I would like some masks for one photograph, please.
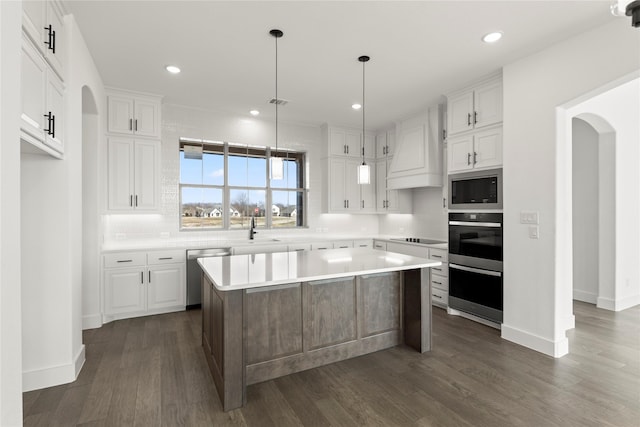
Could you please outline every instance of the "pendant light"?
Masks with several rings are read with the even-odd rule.
[[[275,127],[275,143],[276,141],[275,156],[270,156],[270,174],[272,180],[280,180],[284,179],[284,168],[283,159],[277,156],[278,150],[278,106],[279,102],[278,93],[278,55],[277,46],[278,38],[283,37],[283,32],[277,29],[273,29],[268,33],[275,38],[275,110],[276,114]]]
[[[362,164],[358,166],[357,175],[358,184],[370,184],[370,166],[365,163],[365,96],[365,63],[370,60],[370,56],[359,56],[358,61],[362,62],[363,68],[363,80],[362,111]]]

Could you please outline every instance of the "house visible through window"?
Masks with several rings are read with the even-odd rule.
[[[303,227],[305,223],[306,190],[304,184],[304,153],[280,150],[276,153],[266,148],[211,141],[180,139],[180,229],[248,229],[251,217],[255,217],[256,227],[263,228]],[[275,155],[284,159],[284,180],[269,180],[269,157]]]

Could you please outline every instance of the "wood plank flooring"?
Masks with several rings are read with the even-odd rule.
[[[575,302],[576,328],[569,332],[570,354],[560,359],[551,358],[501,339],[498,331],[459,317],[449,316],[443,310],[434,309],[433,352],[423,355],[405,347],[399,347],[258,384],[249,387],[247,407],[224,413],[213,385],[200,344],[200,310],[111,322],[99,329],[84,332],[86,362],[77,381],[66,385],[24,393],[24,426],[430,426],[611,426],[640,427],[640,306],[617,313],[597,309],[592,305]]]

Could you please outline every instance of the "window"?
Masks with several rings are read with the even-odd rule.
[[[255,217],[256,227],[268,228],[303,227],[305,222],[306,191],[304,187],[304,153],[280,150],[276,153],[267,148],[247,146],[220,142],[180,139],[180,226],[182,230],[195,229],[245,229],[249,227],[251,216]],[[269,160],[270,155],[284,158],[284,180],[269,180]]]

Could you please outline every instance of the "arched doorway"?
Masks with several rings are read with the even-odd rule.
[[[582,113],[572,118],[572,193],[573,299],[606,307],[605,301],[614,300],[615,268],[615,133],[613,127],[602,117],[589,113]]]

